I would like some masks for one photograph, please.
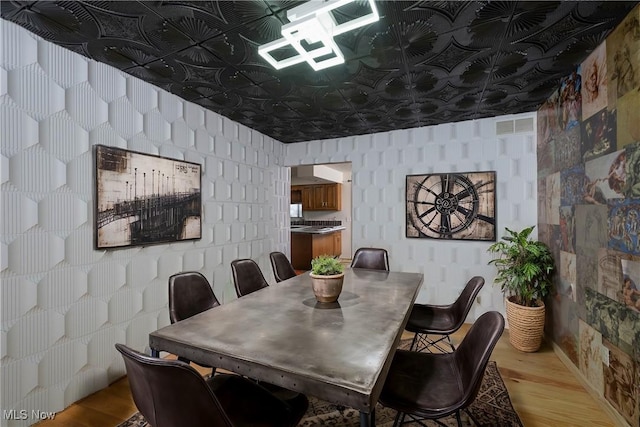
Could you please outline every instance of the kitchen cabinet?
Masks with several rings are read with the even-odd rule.
[[[341,184],[336,183],[334,184],[324,184],[297,186],[291,186],[291,201],[301,199],[303,211],[312,211],[331,210],[336,211],[341,210],[341,201],[342,197],[341,190]]]
[[[320,234],[314,233],[303,233],[297,232],[291,233],[291,263],[295,270],[310,270],[311,266],[311,260],[320,255],[329,255],[337,257],[341,256],[341,231]]]

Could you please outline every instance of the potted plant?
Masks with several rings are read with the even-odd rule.
[[[545,307],[543,299],[549,292],[552,285],[552,274],[554,270],[554,258],[547,245],[530,237],[535,225],[519,231],[515,231],[505,227],[506,235],[488,248],[489,252],[498,254],[498,257],[488,262],[499,270],[493,282],[500,285],[505,297],[506,311],[509,328],[510,342],[516,349],[527,352],[534,352],[538,350],[541,344],[544,330],[545,312]]]
[[[328,255],[321,255],[312,259],[310,276],[312,279],[312,285],[313,291],[318,302],[336,302],[342,290],[344,275],[344,265],[338,259]]]

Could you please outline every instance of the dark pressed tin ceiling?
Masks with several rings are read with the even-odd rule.
[[[1,1],[1,16],[52,42],[100,62],[108,64],[285,143],[341,137],[533,111],[558,87],[558,82],[594,50],[638,2],[590,1],[563,2],[551,1],[377,1],[380,21],[335,37],[347,63],[317,72],[305,63],[275,71],[257,52],[258,46],[280,38],[280,27],[288,21],[286,11],[304,2],[259,0],[221,1]],[[341,21],[357,15],[367,4],[361,1],[340,9],[335,19]]]

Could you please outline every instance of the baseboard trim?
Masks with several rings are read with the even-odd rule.
[[[562,362],[574,375],[585,389],[600,405],[603,409],[618,426],[623,427],[631,427],[630,425],[607,400],[596,391],[586,379],[576,365],[571,361],[557,344],[553,340],[547,339],[547,341],[551,343],[554,352]]]

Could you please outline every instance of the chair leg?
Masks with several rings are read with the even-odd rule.
[[[447,353],[455,351],[455,347],[449,335],[443,335],[436,339],[430,338],[428,334],[416,333],[413,339],[409,350],[419,352],[426,351],[430,353]],[[438,351],[432,351],[435,347]],[[445,349],[444,345],[450,347]]]
[[[456,418],[458,426],[459,427],[463,427],[460,414],[460,410],[456,411]]]

